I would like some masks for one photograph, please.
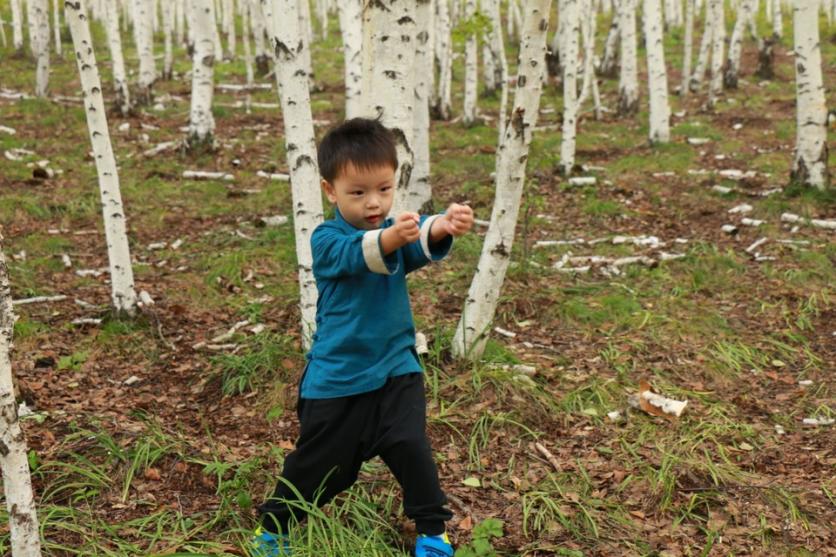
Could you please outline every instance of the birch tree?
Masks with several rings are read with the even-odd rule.
[[[685,0],[686,5],[685,10],[684,52],[683,56],[682,71],[680,89],[680,94],[683,98],[688,95],[691,68],[693,41],[694,14],[695,0]]]
[[[723,73],[725,37],[726,37],[724,7],[723,0],[708,0],[708,8],[711,15],[712,25],[711,62],[711,81],[709,87],[709,106],[714,106],[718,95],[723,91]]]
[[[41,557],[38,519],[32,489],[26,440],[20,426],[14,390],[10,355],[12,347],[12,338],[15,319],[5,257],[2,250],[3,238],[0,234],[0,450],[0,468],[2,472],[4,491],[9,520],[11,554],[15,557]]]
[[[132,0],[133,14],[133,34],[139,58],[139,72],[136,97],[139,104],[149,104],[152,99],[152,86],[156,79],[156,67],[153,50],[153,14],[151,10],[151,0]]]
[[[116,313],[135,314],[137,298],[134,288],[134,282],[126,228],[126,220],[123,208],[115,159],[109,135],[100,79],[86,13],[82,1],[65,1],[65,18],[70,28],[84,96],[84,106],[98,177],[110,271],[112,302]]]
[[[827,135],[827,114],[822,73],[818,18],[819,5],[818,0],[796,0],[793,6],[793,27],[796,77],[796,109],[797,113],[796,132],[796,150],[791,175],[793,181],[823,189],[829,186]]]
[[[723,83],[726,88],[732,89],[737,88],[739,75],[744,33],[746,28],[754,30],[754,22],[753,22],[756,0],[741,0],[739,4],[735,24],[730,41],[728,55],[723,71]]]
[[[463,111],[463,121],[467,126],[475,122],[477,106],[478,70],[478,45],[475,31],[471,30],[466,39],[465,48],[464,102]],[[472,25],[476,12],[476,0],[465,0],[465,18],[468,23]]]
[[[13,38],[12,40],[14,49],[19,51],[23,49],[24,42],[23,35],[22,17],[21,0],[11,0],[12,20],[12,30]]]
[[[308,48],[297,16],[298,0],[262,0],[276,58],[276,74],[284,123],[287,160],[290,171],[299,285],[303,343],[306,348],[310,346],[315,327],[317,289],[312,270],[312,254],[310,241],[313,230],[323,221],[323,214],[319,174],[311,109],[308,77],[305,73],[301,50]]]
[[[59,0],[52,0],[53,24],[53,31],[55,51],[56,55],[60,58],[63,57],[61,39],[61,34]]]
[[[521,31],[521,40],[516,90],[511,119],[505,130],[505,136],[498,146],[495,183],[496,194],[490,222],[477,268],[465,301],[464,309],[453,339],[452,350],[457,357],[481,358],[487,340],[489,327],[494,317],[502,284],[509,264],[522,193],[529,146],[539,110],[549,13],[551,0],[529,0],[526,5],[525,18]]]
[[[252,16],[252,28],[254,44],[256,71],[257,75],[264,76],[269,72],[271,56],[265,47],[265,23],[262,11],[261,0],[247,0],[250,4]]]
[[[451,23],[448,0],[436,0],[436,43],[435,50],[439,71],[438,84],[434,111],[438,117],[444,120],[450,120],[452,109],[452,54]]]
[[[616,4],[605,43],[604,54],[601,61],[599,69],[599,74],[606,77],[615,77],[618,70],[618,59],[617,54],[621,36],[620,38],[619,22],[620,18],[618,14],[619,10],[617,2]]]
[[[577,80],[580,24],[579,3],[590,0],[560,0],[559,9],[561,19],[562,35],[560,57],[563,69],[563,102],[564,106],[560,155],[560,166],[564,175],[570,175],[575,165],[576,130],[578,111]]]
[[[36,81],[35,94],[40,97],[46,97],[49,80],[50,45],[49,14],[47,0],[27,0],[27,14],[28,18],[31,50],[36,59]]]
[[[618,114],[623,116],[637,113],[639,97],[637,49],[636,24],[636,0],[620,0],[618,7],[619,26],[621,38],[620,43],[620,68],[619,79]]]
[[[395,177],[396,187],[392,210],[394,215],[406,206],[414,163],[414,157],[412,149],[414,122],[415,77],[414,72],[415,48],[415,0],[367,0],[364,9],[364,71],[363,91],[366,116],[377,118],[394,133],[399,164]]]
[[[659,0],[644,0],[643,11],[643,23],[646,46],[650,113],[649,138],[652,143],[667,143],[670,139],[670,108],[668,102],[668,91],[667,76],[664,56],[662,32],[662,17]]]
[[[362,42],[362,7],[361,0],[338,0],[338,14],[343,44],[345,84],[346,90],[346,118],[350,119],[361,115],[363,111],[362,84],[362,58],[361,54]]]
[[[507,81],[507,63],[504,50],[504,45],[500,15],[500,0],[482,0],[482,9],[490,22],[490,28],[485,46],[487,53],[484,64],[486,81],[486,91],[492,92],[499,88],[504,86],[504,82]]]
[[[191,149],[212,144],[215,124],[212,112],[212,103],[214,83],[214,70],[215,52],[212,33],[212,0],[192,0],[192,20],[194,27],[194,40],[191,103],[189,128],[187,140],[187,146]]]
[[[411,180],[402,205],[405,210],[417,212],[431,199],[430,170],[430,98],[433,86],[433,44],[431,35],[433,15],[431,0],[415,0],[416,31],[414,68],[415,82],[413,116],[414,114],[413,132],[414,168],[411,176]]]
[[[772,17],[773,37],[780,40],[783,36],[783,24],[781,0],[765,0],[772,3]]]
[[[161,3],[164,40],[164,57],[162,77],[166,80],[172,79],[173,53],[174,12],[174,1],[170,0]]]
[[[701,40],[696,64],[694,70],[689,79],[689,90],[692,92],[697,92],[702,84],[708,64],[709,57],[711,49],[713,33],[713,25],[711,11],[708,7],[707,2],[703,2],[705,5],[705,16],[704,29]]]
[[[119,23],[118,7],[115,0],[103,0],[104,23],[112,65],[112,70],[116,100],[116,105],[124,116],[130,112],[131,107],[128,80],[124,61]]]

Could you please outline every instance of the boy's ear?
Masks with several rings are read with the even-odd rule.
[[[324,179],[321,179],[321,186],[326,195],[328,199],[331,203],[336,203],[336,196],[335,187],[331,183]]]

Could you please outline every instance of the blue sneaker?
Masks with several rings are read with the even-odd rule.
[[[453,557],[454,553],[454,549],[450,542],[446,532],[440,536],[427,536],[420,533],[416,541],[415,552],[415,557]]]
[[[252,557],[289,557],[291,553],[288,536],[284,535],[277,535],[264,530],[260,526],[255,530],[255,535],[251,540],[251,553]]]

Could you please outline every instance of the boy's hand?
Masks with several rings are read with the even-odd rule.
[[[396,234],[398,239],[402,241],[404,245],[418,240],[420,236],[419,222],[420,218],[417,213],[409,212],[403,212],[397,216],[392,228]]]
[[[445,214],[440,220],[444,221],[444,228],[447,233],[455,237],[461,236],[468,232],[472,227],[474,222],[473,211],[468,205],[462,205],[454,203],[450,205]]]

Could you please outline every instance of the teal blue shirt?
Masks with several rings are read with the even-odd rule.
[[[452,237],[448,236],[433,245],[429,241],[429,233],[433,220],[442,215],[422,216],[420,220],[421,239],[383,256],[379,237],[383,230],[393,224],[393,219],[386,219],[380,228],[368,231],[359,229],[348,223],[337,210],[335,219],[327,221],[318,226],[312,235],[313,271],[318,290],[316,330],[311,349],[307,355],[308,364],[300,388],[301,398],[318,399],[341,397],[367,392],[381,387],[389,377],[423,370],[415,349],[415,330],[406,285],[407,274],[447,255],[452,245]]]

